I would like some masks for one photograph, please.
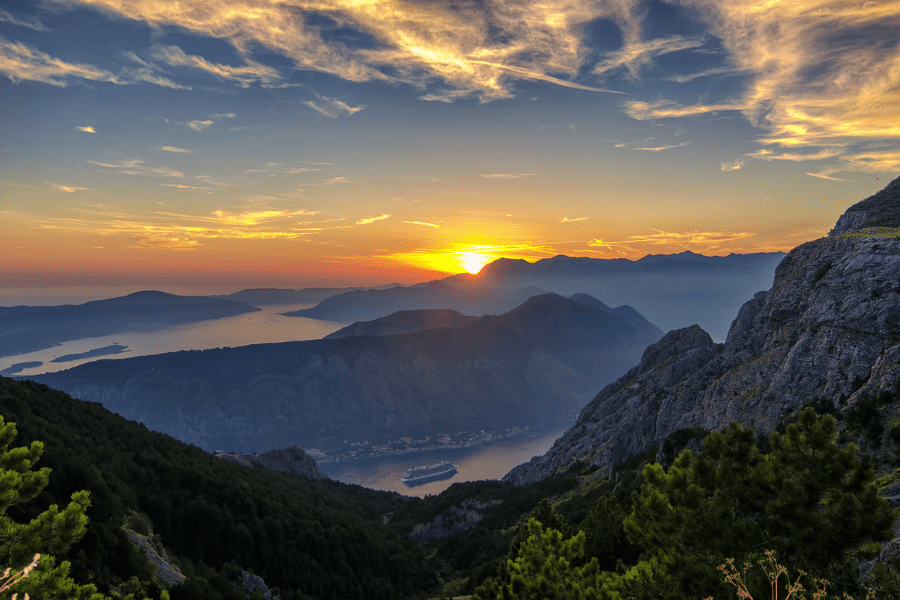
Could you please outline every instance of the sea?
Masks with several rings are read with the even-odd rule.
[[[24,363],[41,364],[16,371],[15,376],[27,376],[63,370],[98,359],[118,359],[185,350],[198,350],[266,343],[319,339],[348,324],[297,317],[285,317],[281,313],[313,306],[292,304],[277,306],[263,306],[261,311],[215,320],[144,330],[137,328],[110,335],[65,342],[48,349],[0,358],[0,371]],[[557,425],[553,428],[535,429],[506,438],[464,448],[421,451],[386,457],[371,457],[324,463],[319,466],[329,477],[347,483],[419,497],[439,493],[456,482],[501,478],[515,466],[545,453],[566,429]],[[78,304],[92,300],[122,296],[140,289],[109,288],[75,288],[27,290],[3,289],[0,293],[0,306]],[[408,486],[399,480],[410,467],[436,464],[446,459],[459,467],[452,478]],[[236,290],[197,291],[164,289],[168,292],[188,295],[229,293]],[[71,358],[81,354],[94,354],[89,357]]]

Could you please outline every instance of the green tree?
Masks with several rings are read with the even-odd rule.
[[[495,598],[525,600],[589,600],[597,597],[599,568],[596,559],[584,564],[583,559],[585,534],[581,532],[567,538],[559,530],[544,526],[534,518],[530,518],[519,531],[524,535],[515,556],[506,560],[505,580],[490,582],[476,591],[476,598]]]
[[[686,449],[667,470],[655,463],[644,467],[645,484],[633,496],[633,508],[624,525],[628,538],[643,549],[641,563],[608,587],[629,595],[660,598],[697,598],[724,592],[717,567],[730,557],[747,563],[761,558],[765,549],[773,549],[779,561],[793,572],[805,571],[816,577],[848,575],[851,553],[867,540],[887,540],[895,515],[888,502],[878,496],[873,484],[874,470],[868,456],[860,456],[856,445],[838,448],[835,420],[827,415],[820,417],[811,409],[805,409],[783,435],[770,433],[771,453],[761,454],[753,431],[732,423],[724,433],[714,432],[703,441],[703,454],[695,455]]]
[[[34,440],[29,447],[9,448],[17,434],[14,423],[5,423],[0,416],[0,566],[16,571],[26,566],[36,553],[42,553],[38,565],[27,577],[16,584],[14,591],[20,594],[28,593],[32,597],[50,600],[54,599],[103,600],[93,585],[79,586],[68,577],[69,563],[64,561],[57,566],[52,554],[64,554],[84,533],[87,522],[85,511],[89,504],[89,492],[83,491],[73,493],[71,503],[62,510],[55,504],[27,523],[17,523],[6,514],[12,506],[29,502],[38,496],[48,482],[50,469],[32,470],[43,450],[43,443]]]

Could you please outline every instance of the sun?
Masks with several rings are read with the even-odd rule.
[[[489,262],[490,258],[476,251],[466,251],[458,254],[460,264],[465,270],[471,274],[475,274],[479,272],[483,266]]]

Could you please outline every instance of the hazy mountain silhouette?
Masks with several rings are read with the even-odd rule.
[[[141,291],[122,297],[88,302],[80,305],[0,307],[0,356],[8,356],[50,348],[64,341],[107,335],[131,328],[148,328],[215,319],[257,311],[261,309],[230,300],[195,296],[179,296],[157,291]]]
[[[483,317],[455,328],[443,327],[398,335],[362,336],[184,352],[89,363],[66,371],[32,377],[83,399],[103,402],[109,409],[178,438],[208,448],[229,448],[244,452],[266,450],[295,443],[305,447],[336,448],[345,440],[383,440],[495,428],[540,425],[552,419],[570,421],[596,391],[637,363],[645,347],[663,333],[629,309],[612,309],[581,298],[577,301],[549,294],[535,297],[505,315]],[[394,322],[427,321],[428,314],[395,316]]]

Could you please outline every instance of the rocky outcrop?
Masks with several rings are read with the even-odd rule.
[[[217,454],[218,458],[247,466],[278,472],[286,472],[296,474],[311,479],[328,479],[327,475],[319,468],[315,460],[302,448],[294,443],[284,448],[271,450],[263,454],[241,454],[237,455],[224,453]]]
[[[691,428],[720,429],[733,420],[761,431],[771,431],[786,414],[821,398],[848,409],[862,396],[883,390],[893,391],[900,383],[900,239],[879,229],[853,232],[854,227],[883,228],[899,205],[890,199],[900,190],[900,178],[879,194],[858,204],[843,217],[830,236],[798,246],[779,264],[772,289],[758,293],[740,309],[724,344],[716,344],[697,326],[671,332],[646,350],[638,366],[606,388],[584,408],[575,425],[544,455],[514,469],[505,479],[519,484],[539,480],[580,460],[605,468],[611,477],[618,461],[661,445],[676,430]]]
[[[280,600],[269,590],[262,577],[250,573],[242,569],[240,577],[240,584],[247,593],[249,597],[253,597],[257,590],[264,600]]]

